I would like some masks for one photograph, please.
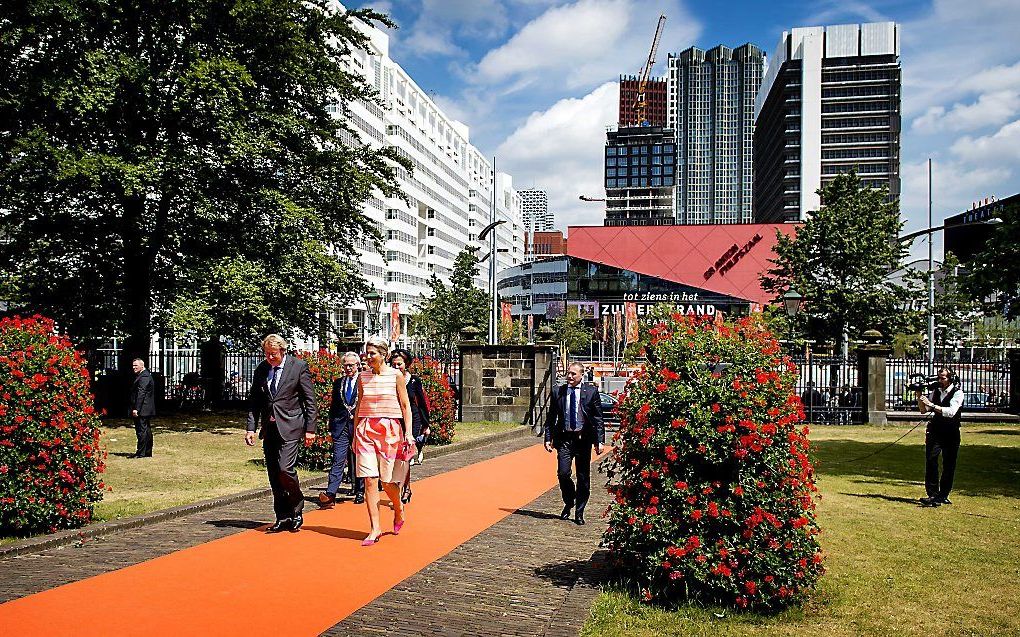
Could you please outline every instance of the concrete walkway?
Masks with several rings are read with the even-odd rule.
[[[552,489],[394,587],[330,629],[326,635],[576,635],[586,619],[595,593],[592,558],[604,525],[600,515],[610,500],[601,485],[604,479],[596,473],[588,513],[589,525],[580,527],[556,518],[561,506],[558,489]],[[176,518],[91,539],[78,546],[69,546],[0,559],[0,601],[6,601],[145,561],[271,522],[270,498],[263,497],[186,514]],[[424,478],[537,444],[536,438],[525,435],[432,459],[415,469],[415,476]],[[412,510],[414,516],[442,515],[441,511]],[[555,472],[555,459],[549,455],[549,472]],[[310,489],[305,496],[312,501],[319,491]],[[337,573],[338,577],[357,577],[355,573]],[[125,604],[131,593],[125,590]],[[350,502],[337,506],[354,507]]]

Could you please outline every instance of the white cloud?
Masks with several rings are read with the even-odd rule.
[[[977,100],[969,104],[957,103],[948,110],[942,105],[932,106],[922,115],[913,120],[912,129],[922,133],[932,133],[942,131],[973,131],[989,126],[996,126],[1008,121],[1020,111],[1020,90],[1003,90],[980,95]]]
[[[989,166],[1015,166],[1020,163],[1020,120],[1016,120],[1004,126],[993,134],[974,138],[965,136],[957,140],[951,147],[952,152],[958,157],[967,162]]]
[[[423,0],[417,19],[409,29],[403,44],[412,54],[420,56],[465,56],[467,51],[453,42],[457,38],[493,39],[502,36],[509,24],[506,9],[499,0]]]
[[[569,225],[601,225],[604,218],[604,204],[582,202],[577,197],[582,194],[594,197],[604,197],[602,168],[606,126],[614,124],[617,118],[618,90],[616,83],[609,82],[602,85],[583,97],[562,99],[545,111],[534,113],[501,144],[497,152],[498,162],[514,177],[516,188],[534,187],[548,191],[550,209],[554,214],[557,227],[565,228]]]
[[[570,89],[587,88],[623,73],[637,73],[646,59],[660,11],[668,15],[657,58],[661,70],[666,51],[677,51],[691,45],[702,28],[677,1],[658,3],[647,0],[579,0],[571,4],[551,8],[524,26],[505,44],[488,52],[472,71],[480,84],[492,84],[525,78],[530,80],[523,85],[536,84]]]

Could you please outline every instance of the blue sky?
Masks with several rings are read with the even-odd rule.
[[[390,53],[448,114],[471,127],[471,141],[514,177],[517,188],[536,187],[547,190],[557,227],[602,223],[601,207],[577,201],[578,194],[601,196],[601,158],[605,127],[617,121],[617,76],[637,73],[645,59],[660,12],[668,17],[654,73],[662,74],[667,53],[695,46],[758,44],[770,57],[784,28],[889,20],[901,23],[903,72],[902,213],[909,231],[927,224],[927,157],[934,159],[934,216],[936,223],[986,196],[1003,197],[1020,191],[1020,3],[1013,0],[918,0],[790,2],[702,2],[631,0],[375,0],[349,6],[372,6],[391,15],[401,28],[391,31]],[[919,240],[914,251],[927,250]]]

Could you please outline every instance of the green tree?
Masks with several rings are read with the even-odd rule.
[[[456,257],[449,286],[435,275],[429,279],[430,295],[422,296],[417,309],[411,320],[411,332],[439,344],[449,353],[458,340],[460,331],[469,326],[477,328],[484,334],[488,328],[489,306],[490,295],[474,286],[474,281],[479,271],[477,249],[464,248]]]
[[[965,338],[969,332],[969,327],[979,312],[980,306],[965,288],[963,277],[960,272],[960,261],[953,253],[947,252],[942,263],[934,272],[935,287],[934,302],[931,314],[936,325],[944,326],[941,338],[946,343],[955,343]],[[922,270],[910,269],[904,277],[909,283],[923,309],[912,314],[913,330],[907,333],[926,334],[928,322],[927,295],[929,272]]]
[[[1002,223],[997,224],[983,250],[968,263],[969,272],[965,286],[975,296],[982,299],[992,297],[997,301],[995,311],[1000,312],[1007,318],[1020,318],[1020,205],[1012,204],[998,213]]]
[[[346,119],[331,112],[353,102],[378,99],[362,77],[347,70],[345,58],[368,42],[356,22],[391,22],[373,11],[344,11],[326,0],[202,0],[156,3],[133,0],[32,0],[8,5],[0,17],[0,234],[0,256],[15,308],[49,314],[73,334],[91,340],[119,333],[128,336],[127,350],[145,350],[152,331],[174,328],[251,340],[268,330],[315,333],[318,312],[359,294],[363,284],[350,246],[380,237],[361,211],[361,204],[374,193],[396,196],[394,153],[364,146]]]
[[[819,341],[844,342],[844,332],[854,339],[867,329],[876,328],[887,334],[903,331],[902,326],[909,320],[902,308],[910,293],[909,286],[891,280],[889,274],[898,268],[907,249],[896,239],[902,226],[896,203],[890,201],[886,190],[865,187],[855,171],[839,175],[819,191],[823,206],[811,214],[792,237],[779,233],[771,268],[761,278],[763,289],[775,295],[776,301],[792,287],[807,298],[797,321],[809,336]]]
[[[590,346],[593,336],[593,330],[587,327],[584,322],[579,316],[579,312],[577,306],[568,306],[565,313],[556,318],[551,325],[554,334],[553,339],[560,345],[560,359],[566,365],[571,353],[584,350]]]

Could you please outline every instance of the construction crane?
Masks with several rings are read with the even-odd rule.
[[[604,202],[607,200],[604,198],[599,198],[589,197],[585,195],[580,195],[579,198],[580,200],[588,202]]]
[[[639,74],[639,79],[634,108],[635,112],[635,118],[639,126],[649,126],[646,116],[647,103],[646,94],[648,79],[655,62],[655,57],[666,19],[666,14],[661,14],[658,21],[655,33],[646,63],[642,68]]]

